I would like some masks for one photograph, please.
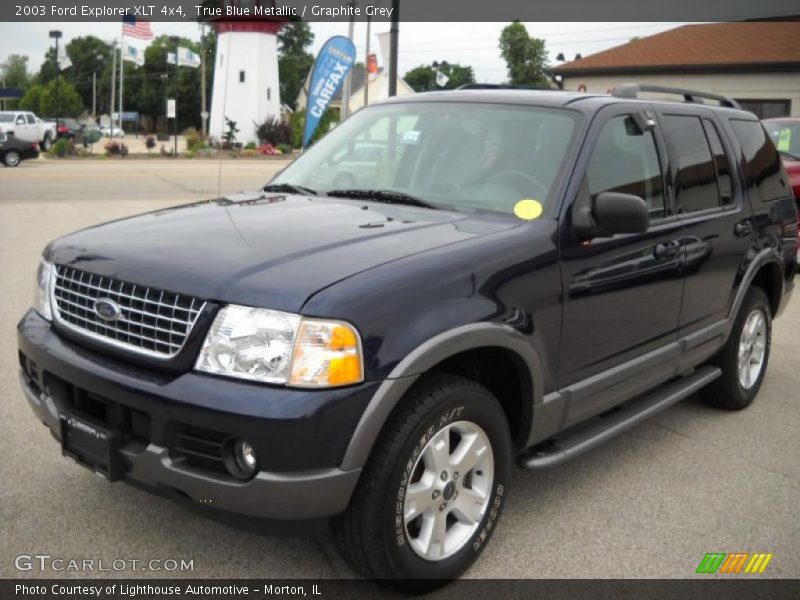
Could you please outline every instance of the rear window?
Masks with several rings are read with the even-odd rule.
[[[786,197],[789,189],[784,179],[780,156],[773,143],[767,136],[760,122],[732,119],[730,123],[743,152],[746,163],[745,172],[746,185],[751,197],[759,197],[763,203]]]

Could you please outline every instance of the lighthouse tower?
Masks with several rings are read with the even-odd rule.
[[[216,61],[209,127],[209,134],[220,140],[226,130],[226,118],[236,122],[239,129],[235,139],[240,143],[258,142],[256,128],[270,116],[280,117],[280,95],[279,84],[277,34],[285,20],[261,16],[262,4],[274,6],[274,2],[257,0],[223,0],[221,16],[209,21],[218,31]]]

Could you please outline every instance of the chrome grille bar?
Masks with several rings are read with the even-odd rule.
[[[194,297],[142,286],[93,274],[70,267],[56,265],[52,293],[54,313],[58,322],[65,327],[97,340],[132,352],[162,359],[172,358],[182,349],[198,317],[206,305],[205,301]],[[101,299],[110,301],[120,308],[116,319],[105,320],[95,309],[96,302]]]

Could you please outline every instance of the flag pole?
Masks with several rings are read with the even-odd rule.
[[[110,123],[110,136],[112,140],[114,136],[114,132],[113,128],[114,122],[113,116],[115,99],[116,81],[116,59],[117,55],[116,44],[116,38],[112,43],[112,63],[111,86],[111,97],[109,113]]]

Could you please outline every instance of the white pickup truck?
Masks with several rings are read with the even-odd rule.
[[[57,135],[56,123],[52,122],[47,122],[37,117],[32,112],[22,111],[0,111],[0,131],[8,134],[12,134],[17,138],[26,141],[35,142],[39,143],[41,150],[45,151],[49,150]]]

